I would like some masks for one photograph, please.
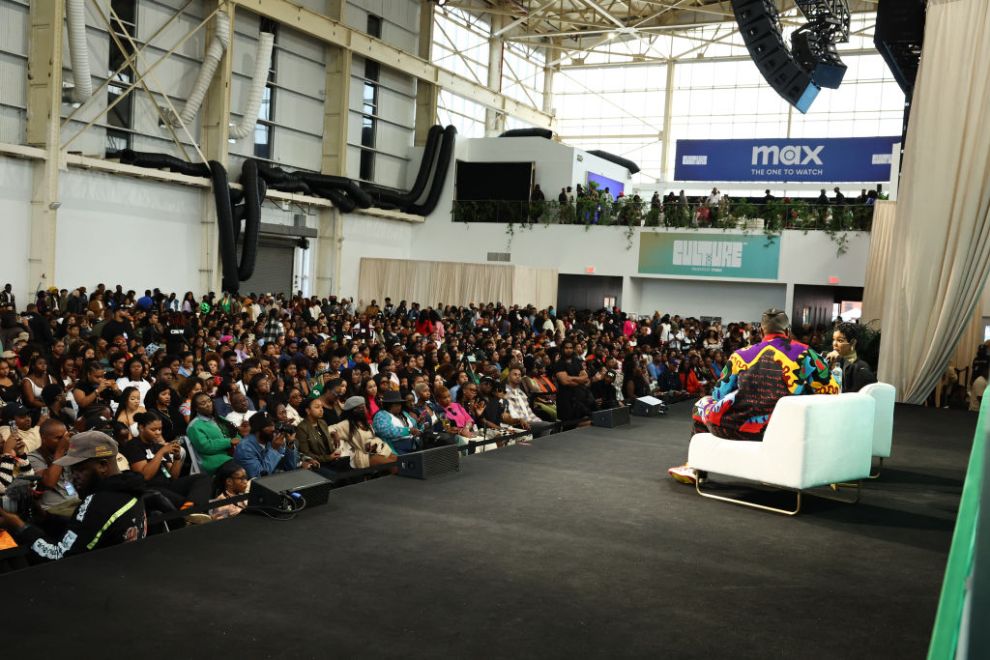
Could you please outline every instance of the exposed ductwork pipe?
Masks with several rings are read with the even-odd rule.
[[[248,103],[240,122],[231,126],[229,135],[233,138],[240,139],[252,135],[258,118],[258,114],[264,90],[266,86],[271,66],[272,51],[274,44],[274,34],[261,31],[259,39],[255,62],[255,68],[248,99]]]
[[[66,0],[66,14],[68,38],[74,83],[73,96],[74,100],[81,103],[91,97],[93,92],[92,79],[90,67],[88,45],[86,39],[85,0]]]
[[[228,15],[222,11],[216,15],[214,28],[215,32],[206,52],[196,80],[179,117],[184,125],[189,125],[195,117],[204,99],[216,70],[222,58],[224,52],[230,46],[231,29]]]

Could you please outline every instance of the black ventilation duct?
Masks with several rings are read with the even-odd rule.
[[[404,192],[386,188],[370,183],[362,183],[362,188],[372,195],[376,206],[403,209],[418,202],[424,191],[429,180],[443,135],[443,127],[439,125],[433,125],[429,130],[424,150],[416,178],[412,187],[408,192]]]
[[[553,135],[552,130],[543,128],[519,128],[505,131],[499,135],[500,138],[511,137],[541,137],[547,139],[552,139]]]
[[[222,290],[228,292],[236,294],[239,288],[238,272],[236,258],[236,240],[228,177],[224,166],[216,161],[209,161],[209,167],[216,207],[222,275]]]
[[[590,150],[588,153],[626,168],[631,174],[637,174],[640,170],[639,166],[634,162],[630,160],[614,154],[600,150]]]
[[[175,157],[166,154],[138,152],[129,149],[125,149],[118,152],[120,163],[156,169],[164,169],[185,175],[208,178],[212,175],[210,167],[201,163],[190,163]]]
[[[444,131],[438,158],[430,189],[426,199],[423,204],[413,204],[402,210],[412,214],[427,216],[435,210],[437,204],[448,175],[452,158],[453,157],[457,131],[453,125],[449,125]]]

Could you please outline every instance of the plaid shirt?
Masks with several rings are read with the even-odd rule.
[[[513,419],[534,422],[540,421],[540,419],[532,410],[529,405],[526,393],[520,388],[516,388],[511,386],[507,386],[505,400],[508,406],[508,413]]]
[[[262,337],[262,344],[265,344],[276,341],[285,334],[284,325],[278,318],[276,315],[272,314],[265,325]]]

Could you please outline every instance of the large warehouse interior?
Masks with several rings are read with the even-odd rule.
[[[115,653],[168,616],[171,640],[145,654],[280,656],[637,657],[990,657],[990,633],[974,623],[990,616],[990,506],[983,393],[990,373],[990,162],[989,3],[976,0],[0,0],[0,440],[0,588],[34,607],[17,618],[23,650],[49,638],[53,612],[88,655]],[[246,596],[263,605],[263,626],[245,629],[237,601]]]

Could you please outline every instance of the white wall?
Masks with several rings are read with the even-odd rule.
[[[99,282],[118,283],[135,290],[158,287],[179,292],[198,291],[204,190],[93,172],[71,170],[62,175],[56,246],[56,287],[71,288],[82,285],[90,287]]]
[[[341,280],[339,289],[342,295],[352,297],[357,295],[360,264],[361,257],[373,257],[403,259],[410,259],[413,254],[410,249],[413,226],[405,222],[386,220],[358,214],[346,214],[343,220],[344,225],[340,275]],[[328,291],[314,291],[322,296],[328,295]],[[417,259],[426,258],[416,254]]]
[[[726,322],[758,320],[762,311],[772,306],[780,308],[785,307],[786,286],[782,284],[768,284],[725,282],[714,283],[697,280],[663,280],[640,278],[632,278],[632,286],[637,302],[637,309],[630,309],[630,303],[625,303],[626,310],[641,314],[651,314],[655,311],[686,316],[721,316]],[[624,287],[624,302],[626,294]]]
[[[33,164],[29,161],[0,156],[0,228],[0,244],[2,253],[0,271],[0,288],[7,282],[11,283],[16,297],[25,304],[29,299],[28,292],[34,292],[35,286],[28,282],[29,273],[27,256],[30,252],[30,231],[32,176]]]

